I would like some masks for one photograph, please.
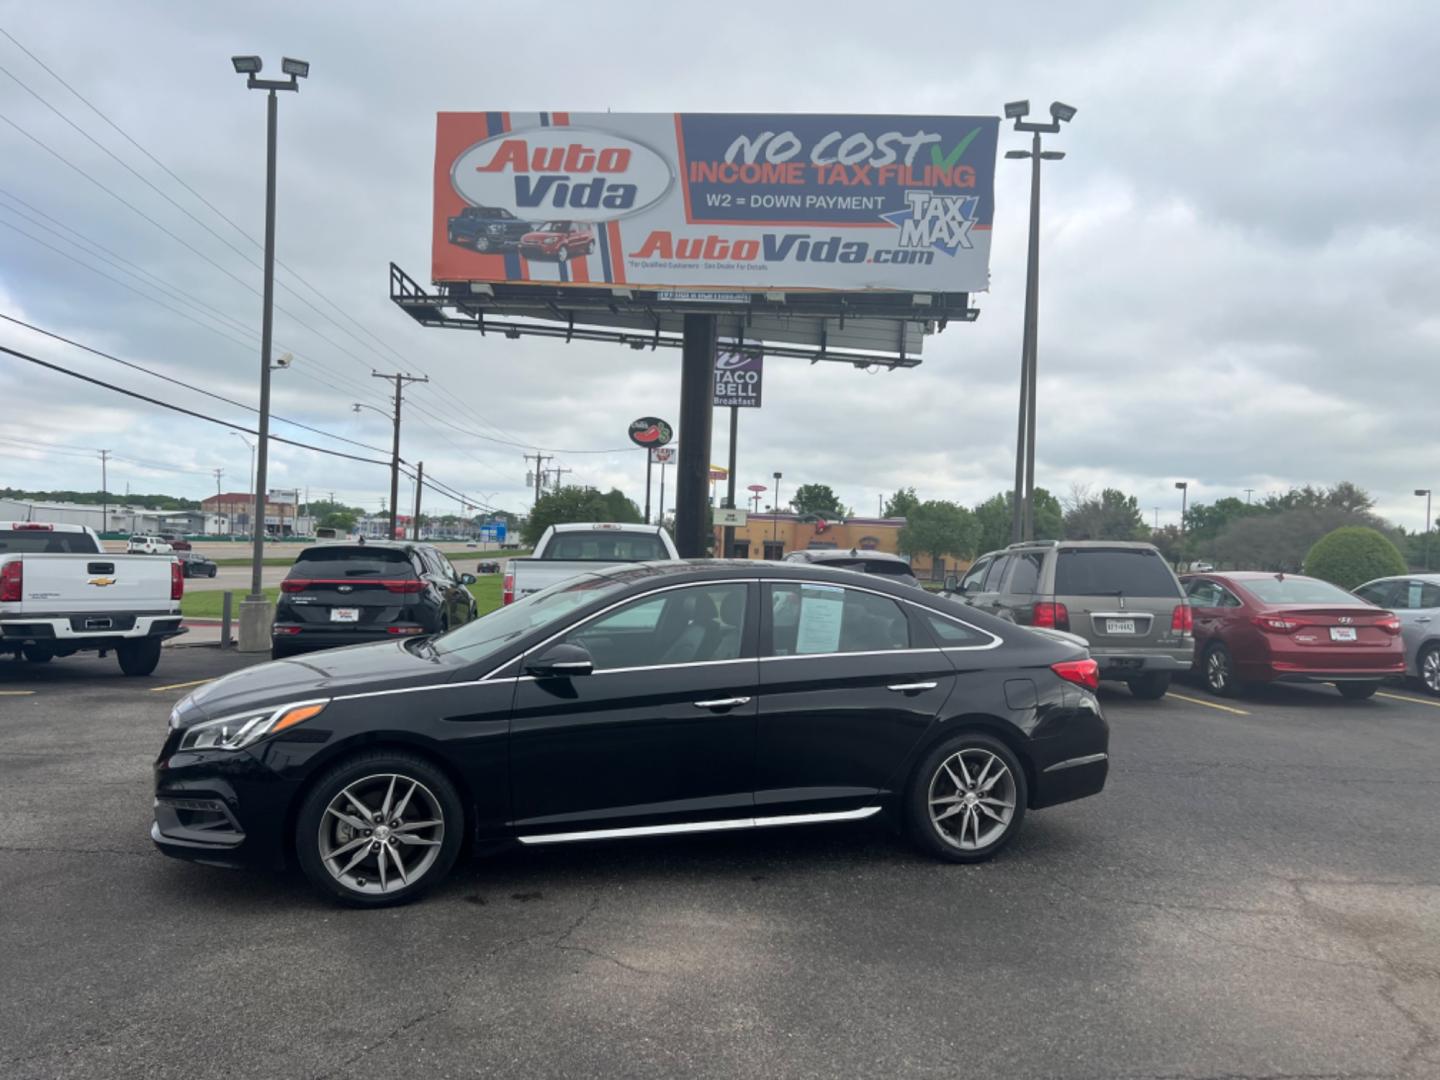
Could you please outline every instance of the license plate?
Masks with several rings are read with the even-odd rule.
[[[1357,641],[1357,630],[1352,627],[1332,627],[1330,630],[1330,636],[1332,641]]]
[[[1136,633],[1135,619],[1106,619],[1106,632],[1113,635],[1120,634],[1128,634],[1132,635]]]
[[[330,612],[330,621],[335,622],[343,622],[354,623],[359,621],[359,608],[332,608]]]

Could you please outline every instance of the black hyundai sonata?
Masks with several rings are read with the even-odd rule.
[[[573,578],[438,637],[355,646],[252,667],[202,687],[177,705],[155,771],[153,842],[166,854],[214,864],[276,866],[294,858],[318,889],[346,903],[372,907],[411,900],[443,879],[463,849],[509,841],[536,844],[858,820],[880,815],[939,858],[967,863],[990,858],[1014,838],[1025,812],[1100,792],[1107,776],[1108,729],[1095,697],[1097,666],[1075,645],[883,579],[801,564],[697,561],[629,565]]]

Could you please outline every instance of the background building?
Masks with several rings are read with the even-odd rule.
[[[854,517],[840,521],[831,521],[811,515],[750,513],[747,525],[735,529],[736,557],[779,560],[790,551],[809,549],[847,549],[874,550],[904,555],[900,543],[900,532],[906,524],[906,518]],[[954,570],[956,563],[942,559],[937,563],[926,553],[912,558],[912,565],[918,577],[943,579],[947,567]],[[716,552],[720,550],[719,533],[717,528]]]

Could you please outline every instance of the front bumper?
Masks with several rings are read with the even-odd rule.
[[[237,751],[186,751],[163,755],[154,767],[155,793],[151,837],[157,849],[168,856],[215,865],[278,868],[285,864],[289,811],[301,787],[300,779],[289,779],[247,750]]]

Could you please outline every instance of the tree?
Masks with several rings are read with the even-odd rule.
[[[900,517],[907,517],[920,502],[913,487],[898,489],[895,494],[885,501],[882,516],[887,518]]]
[[[1311,547],[1304,559],[1304,572],[1348,590],[1375,578],[1406,573],[1406,565],[1396,546],[1377,530],[1359,526],[1346,526],[1326,534]]]
[[[973,513],[978,529],[976,552],[990,551],[1005,547],[1011,540],[1012,509],[1014,502],[1013,492],[998,493],[975,507]],[[1035,539],[1059,539],[1063,533],[1063,512],[1060,502],[1046,489],[1036,488],[1034,492]]]
[[[641,521],[641,513],[637,505],[616,488],[604,493],[593,487],[570,486],[542,494],[535,504],[523,528],[523,539],[527,546],[533,547],[547,528],[556,524],[580,522],[609,522],[632,523]]]
[[[823,484],[801,484],[797,487],[790,503],[798,514],[814,514],[829,517],[846,517],[846,510],[831,487]]]
[[[332,529],[348,534],[354,529],[359,515],[354,511],[332,511],[325,514],[316,521],[316,527]]]
[[[949,501],[929,500],[916,505],[907,517],[907,523],[901,530],[899,536],[900,548],[912,556],[926,554],[934,558],[948,555],[966,559],[974,554],[978,530],[973,516],[967,509]]]
[[[1098,496],[1091,495],[1088,488],[1075,486],[1065,504],[1064,527],[1065,538],[1079,540],[1132,540],[1144,538],[1147,532],[1135,497],[1112,488],[1104,488]]]

